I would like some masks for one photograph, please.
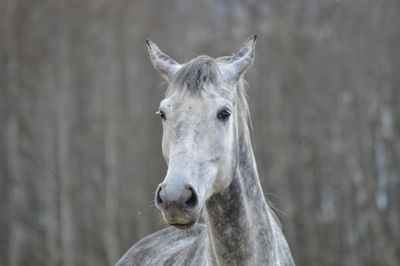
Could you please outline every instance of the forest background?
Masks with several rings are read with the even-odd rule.
[[[151,67],[144,41],[149,37],[178,62],[185,62],[200,54],[215,56],[232,55],[252,33],[258,34],[255,62],[246,75],[250,86],[248,92],[253,124],[253,140],[261,181],[267,197],[274,205],[297,264],[310,266],[333,265],[400,265],[400,2],[396,0],[266,0],[209,0],[205,1],[187,0],[57,0],[0,0],[0,266],[45,265],[49,266],[112,265],[133,243],[164,226],[153,203],[154,191],[165,175],[166,166],[161,154],[161,123],[155,114],[165,89],[158,73]]]

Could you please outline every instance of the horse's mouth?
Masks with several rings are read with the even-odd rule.
[[[187,229],[192,227],[196,222],[196,220],[195,220],[193,221],[192,221],[188,223],[183,224],[179,223],[170,224],[170,225],[175,227],[179,229]]]

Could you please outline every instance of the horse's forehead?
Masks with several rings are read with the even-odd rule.
[[[214,87],[210,88],[204,89],[195,93],[191,91],[177,90],[162,101],[162,105],[166,105],[170,108],[178,109],[187,107],[188,108],[209,108],[215,105],[219,105],[224,103],[228,104],[229,103],[234,102],[232,93],[228,89],[224,89],[220,87]]]

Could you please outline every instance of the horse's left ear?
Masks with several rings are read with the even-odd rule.
[[[181,65],[167,55],[163,53],[160,49],[155,43],[150,40],[146,40],[146,42],[150,58],[153,65],[155,69],[156,69],[169,81],[171,81],[176,73],[181,67]]]
[[[253,35],[248,39],[245,42],[238,53],[232,56],[228,63],[222,66],[221,67],[225,75],[230,81],[237,82],[251,64],[252,64],[254,56],[255,50],[255,46],[257,35]]]

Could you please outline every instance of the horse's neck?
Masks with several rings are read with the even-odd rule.
[[[272,265],[277,262],[275,237],[274,232],[273,219],[266,203],[259,181],[254,157],[247,126],[243,125],[239,140],[239,154],[237,170],[234,174],[232,182],[228,188],[222,192],[214,195],[206,203],[208,230],[210,242],[209,245],[211,251],[220,265],[256,265],[262,262],[263,265]]]

